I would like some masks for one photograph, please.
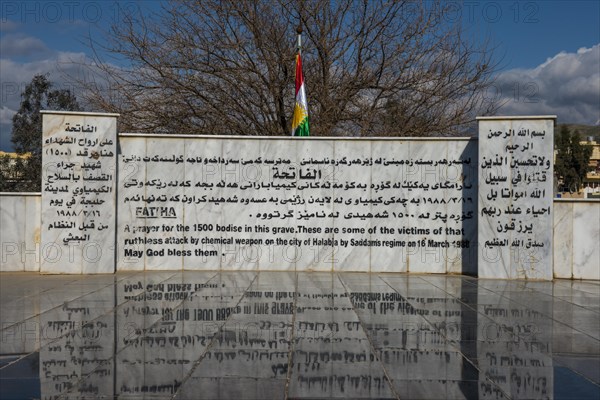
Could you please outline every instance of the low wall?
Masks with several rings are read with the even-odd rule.
[[[41,193],[0,193],[0,216],[1,238],[0,272],[19,271],[39,271],[42,250],[40,246],[41,214]]]
[[[364,272],[461,273],[484,278],[550,280],[555,276],[598,279],[598,205],[568,204],[555,213],[552,198],[554,116],[507,116],[479,117],[479,138],[315,138],[117,134],[117,114],[42,111],[43,194],[39,197],[12,195],[2,196],[2,270],[76,274],[112,273],[122,270],[275,270]]]
[[[587,279],[600,280],[600,201],[585,199],[554,199],[554,252],[553,256],[554,264],[554,278]]]
[[[600,222],[600,201],[585,199],[554,199],[554,242],[553,259],[555,278],[600,280]],[[39,271],[44,247],[40,242],[41,216],[41,193],[0,193],[0,222],[2,237],[0,272],[10,272]]]

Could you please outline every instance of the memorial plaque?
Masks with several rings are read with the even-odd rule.
[[[114,244],[116,219],[115,194],[116,170],[116,134],[117,114],[99,114],[67,112],[43,111],[43,132],[42,211],[41,236],[42,244],[41,273],[112,273],[115,269]]]
[[[475,272],[476,192],[476,141],[467,139],[414,139],[410,140],[360,139],[201,137],[124,134],[120,138],[118,203],[120,208],[118,235],[119,258],[117,268],[121,270],[178,270],[182,269],[348,271],[380,272]]]
[[[116,270],[263,270],[469,273],[492,278],[552,279],[552,235],[553,133],[554,117],[480,117],[480,142],[467,138],[398,139],[254,137],[122,134],[116,140],[116,115],[60,112],[44,112],[44,156],[42,214],[41,272],[104,273]]]
[[[552,279],[552,258],[553,222],[552,218],[553,190],[553,132],[555,117],[479,117],[479,218],[478,243],[480,248],[478,261],[479,277],[513,279]]]

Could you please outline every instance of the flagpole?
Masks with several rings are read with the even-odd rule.
[[[302,69],[301,55],[302,45],[302,27],[300,22],[297,28],[297,49],[295,75],[295,104],[292,119],[292,136],[309,136],[308,107],[305,90]]]

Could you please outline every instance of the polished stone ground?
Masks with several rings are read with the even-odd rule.
[[[0,398],[116,398],[121,399],[356,398],[463,399],[600,398],[600,282],[577,281],[533,282],[478,279],[458,276],[384,274],[157,272],[91,276],[47,276],[5,273],[0,275],[1,315]]]

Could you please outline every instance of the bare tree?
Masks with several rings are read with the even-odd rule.
[[[492,50],[486,41],[474,41],[467,38],[460,22],[452,24],[445,20],[446,6],[444,2],[366,0],[362,1],[298,0],[204,0],[193,2],[169,2],[159,12],[128,14],[112,26],[106,38],[92,43],[98,54],[111,54],[120,60],[126,59],[131,67],[119,68],[99,56],[96,61],[96,78],[86,82],[90,87],[88,98],[92,108],[121,113],[122,130],[206,134],[289,135],[293,103],[295,30],[300,23],[304,29],[303,59],[312,135],[391,136],[420,136],[454,134],[477,114],[491,113],[496,105],[485,97],[485,90],[491,83],[495,67]],[[94,83],[109,81],[110,91],[103,90]]]

